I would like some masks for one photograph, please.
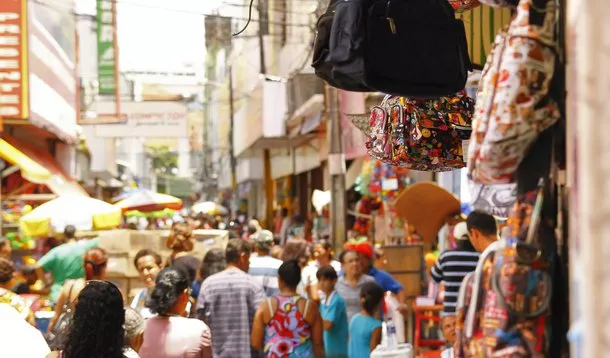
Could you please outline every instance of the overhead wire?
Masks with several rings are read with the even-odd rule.
[[[187,10],[147,4],[133,2],[125,0],[95,0],[107,3],[112,3],[116,1],[116,5],[126,5],[141,8],[145,8],[155,10],[160,10],[194,16],[199,16],[203,17],[210,16],[216,16],[216,15],[198,11]],[[263,20],[245,17],[225,16],[234,20],[247,21],[249,20],[251,23],[264,22],[270,25],[280,25],[292,27],[310,27],[310,24],[300,23],[293,23],[284,21],[268,20]],[[77,15],[85,15],[75,12],[71,6],[74,3],[70,0],[53,0],[53,4],[48,3],[41,0],[29,0],[50,8],[54,8],[58,10],[67,10],[70,14]],[[64,7],[59,7],[55,5],[57,3],[62,3]]]

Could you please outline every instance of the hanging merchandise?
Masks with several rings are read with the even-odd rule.
[[[543,357],[548,349],[550,334],[547,327],[552,291],[552,280],[550,272],[551,255],[555,251],[548,245],[555,242],[554,232],[551,223],[543,219],[543,202],[545,187],[541,184],[539,188],[520,197],[511,214],[505,237],[489,246],[482,254],[475,271],[467,275],[460,289],[457,306],[457,332],[456,357]]]
[[[371,111],[370,124],[371,128],[366,144],[370,156],[383,162],[413,170],[439,172],[463,168],[465,164],[463,157],[465,148],[471,133],[471,120],[474,108],[473,99],[467,96],[464,90],[451,97],[444,97],[433,100],[418,100],[399,97],[386,96],[381,105],[374,107]]]
[[[473,209],[479,211],[495,216],[504,218],[508,217],[510,210],[515,202],[517,194],[517,183],[489,185],[480,184],[469,181],[469,185],[472,205]]]
[[[477,0],[448,0],[449,3],[455,11],[456,12],[461,12],[473,9],[481,5],[481,3]]]
[[[401,191],[406,188],[409,183],[408,170],[375,160],[368,160],[363,164],[362,172],[356,181],[356,189],[362,196],[355,209],[358,214],[352,230],[361,235],[374,235],[377,241],[384,241],[379,237],[395,237],[400,236],[404,239],[404,221],[400,218],[396,217],[393,206],[393,202]]]
[[[370,92],[370,88],[364,84],[364,69],[363,56],[365,44],[365,37],[363,23],[364,0],[331,0],[326,12],[319,19],[316,26],[312,66],[315,70],[316,75],[324,80],[334,87],[352,92]]]
[[[497,7],[503,7],[516,8],[519,3],[519,0],[479,0],[481,4],[490,5],[488,6]]]
[[[483,72],[477,97],[473,122],[473,133],[468,152],[468,172],[474,182],[484,184],[501,184],[514,182],[517,168],[541,132],[552,126],[561,117],[557,103],[551,96],[550,90],[556,63],[556,43],[554,38],[556,5],[553,0],[521,0],[516,16],[507,30],[497,34],[492,53],[488,58]]]
[[[467,72],[473,68],[468,55],[468,49],[464,25],[462,21],[455,18],[455,11],[447,0],[379,0],[375,1],[359,0],[332,0],[325,13],[318,19],[312,62],[316,75],[335,87],[343,90],[364,92],[375,91],[416,98],[433,98],[450,95],[465,88]],[[465,6],[474,5],[472,1],[464,0]]]
[[[399,96],[418,98],[434,98],[451,95],[465,88],[468,72],[472,68],[468,53],[468,46],[463,22],[455,17],[455,12],[447,0],[388,0],[371,2],[366,19],[366,48],[364,52],[365,66],[364,81],[367,86],[381,92]]]

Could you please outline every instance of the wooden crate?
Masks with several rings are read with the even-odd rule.
[[[421,294],[422,290],[423,251],[422,245],[409,245],[405,246],[401,245],[399,246],[385,246],[384,250],[386,262],[384,269],[394,277],[398,281],[402,284],[405,290],[406,298],[414,298]]]
[[[384,251],[386,262],[384,269],[403,285],[405,292],[405,302],[409,308],[412,304],[417,296],[421,295],[423,284],[423,267],[424,269],[423,245],[398,245],[396,246],[385,246]],[[406,317],[405,328],[405,337],[408,342],[413,342],[413,335],[414,319],[412,310]]]

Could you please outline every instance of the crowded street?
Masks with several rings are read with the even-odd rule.
[[[610,358],[610,322],[604,318],[610,303],[610,245],[600,238],[610,235],[608,132],[610,53],[603,47],[610,35],[605,16],[610,9],[608,0],[123,0],[0,0],[0,358]]]

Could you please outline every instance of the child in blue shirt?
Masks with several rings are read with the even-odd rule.
[[[320,306],[320,313],[323,320],[323,334],[325,353],[325,357],[330,358],[347,358],[348,326],[346,309],[344,299],[335,291],[335,287],[338,277],[336,270],[330,265],[326,265],[319,268],[316,274],[318,282],[318,289],[324,293]]]
[[[369,358],[372,351],[381,343],[382,329],[382,322],[377,317],[380,311],[380,306],[384,296],[384,291],[382,287],[375,282],[367,282],[362,287],[360,295],[361,311],[352,318],[349,327],[349,343],[348,358]]]

